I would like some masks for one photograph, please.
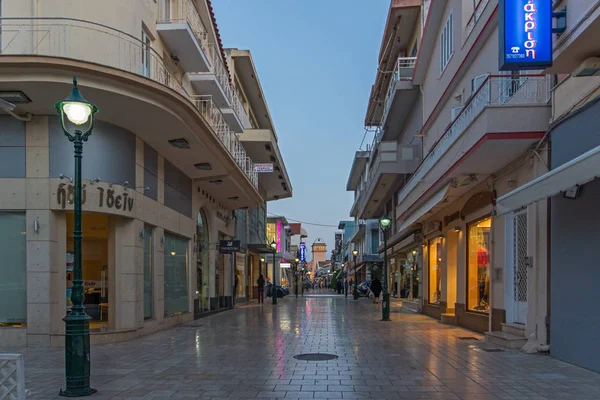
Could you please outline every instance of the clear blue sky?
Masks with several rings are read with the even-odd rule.
[[[268,211],[292,219],[336,226],[340,220],[348,219],[354,195],[345,188],[354,153],[358,149],[364,134],[364,119],[369,93],[376,74],[377,58],[390,0],[212,0],[218,25],[224,46],[250,50],[260,79],[279,139],[279,144],[293,187],[293,198],[268,202]],[[335,228],[314,226],[303,224],[309,235],[309,244],[319,237],[327,241],[329,254],[334,242]]]

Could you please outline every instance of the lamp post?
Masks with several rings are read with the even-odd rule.
[[[277,270],[276,271],[277,265],[276,261],[277,243],[273,240],[270,245],[271,248],[273,252],[273,283],[272,304],[275,305],[277,304],[277,290],[276,286]]]
[[[355,300],[359,298],[358,293],[357,274],[357,266],[356,264],[358,252],[357,248],[352,251],[353,256],[354,270],[354,287],[353,296]]]
[[[390,298],[387,286],[388,286],[387,256],[387,233],[391,226],[391,219],[386,216],[382,216],[379,221],[380,227],[383,233],[384,247],[384,257],[383,264],[384,268],[383,275],[383,288],[382,317],[382,321],[390,321]]]
[[[298,278],[299,270],[298,272],[299,260],[300,262],[299,258],[295,258],[295,297],[298,298]]]
[[[65,324],[65,356],[66,390],[60,390],[60,395],[66,397],[72,397],[89,396],[97,391],[90,387],[90,344],[89,321],[91,317],[86,314],[84,304],[84,289],[82,275],[82,163],[83,143],[87,141],[92,132],[94,125],[94,116],[100,110],[95,105],[87,101],[79,92],[76,77],[74,77],[72,93],[66,99],[55,104],[56,109],[61,117],[61,125],[65,135],[74,145],[75,171],[74,180],[74,261],[71,297],[72,307],[71,311],[63,320]]]

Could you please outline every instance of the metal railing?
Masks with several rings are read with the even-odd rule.
[[[236,163],[245,173],[252,184],[258,188],[258,177],[254,169],[254,165],[251,160],[247,157],[247,154],[236,133],[231,130],[224,117],[221,111],[214,103],[211,96],[208,95],[204,96],[193,96],[193,101],[197,108],[216,133],[218,137],[233,157]],[[249,163],[252,163],[249,169]]]
[[[469,99],[465,106],[442,135],[433,145],[424,159],[398,195],[398,205],[406,198],[424,178],[425,176],[440,159],[462,135],[476,118],[489,106],[520,106],[545,105],[549,103],[551,91],[551,78],[543,75],[499,76],[490,74]]]
[[[209,48],[208,31],[204,24],[194,3],[192,0],[163,0],[159,2],[159,18],[158,23],[187,23],[203,50],[208,54]]]
[[[468,37],[473,30],[475,26],[479,20],[490,0],[479,0],[475,7],[475,9],[469,20],[467,24],[466,31],[466,37]]]
[[[199,100],[202,96],[194,96],[188,93],[183,86],[179,77],[170,70],[161,55],[140,40],[126,33],[102,24],[70,18],[33,18],[5,17],[0,19],[0,56],[44,56],[66,58],[105,66],[125,71],[148,78],[172,89],[184,96],[193,103],[207,121],[242,170],[244,165],[238,159],[237,153],[243,149],[236,134],[231,131],[220,111],[211,101]],[[228,75],[221,61],[221,79],[225,79],[229,88]],[[253,178],[248,175],[249,181]]]
[[[384,124],[392,102],[392,100],[395,94],[395,86],[398,81],[411,81],[416,61],[416,57],[398,57],[395,68],[392,74],[384,103],[384,108],[382,118],[382,124]]]
[[[25,373],[24,358],[22,354],[0,354],[0,399],[20,400],[24,400],[27,398],[28,394],[25,388]]]

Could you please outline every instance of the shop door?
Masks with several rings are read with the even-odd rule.
[[[513,322],[521,324],[526,324],[527,316],[527,213],[526,210],[514,214],[513,221],[513,312]]]

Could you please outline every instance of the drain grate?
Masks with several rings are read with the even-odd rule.
[[[465,336],[467,337],[456,337],[460,340],[479,340],[478,338],[469,336]]]
[[[482,351],[487,352],[493,353],[496,352],[504,352],[504,350],[496,348],[481,348]]]
[[[301,354],[293,356],[295,359],[303,361],[325,361],[338,359],[337,355],[322,353],[307,353],[305,354]]]

